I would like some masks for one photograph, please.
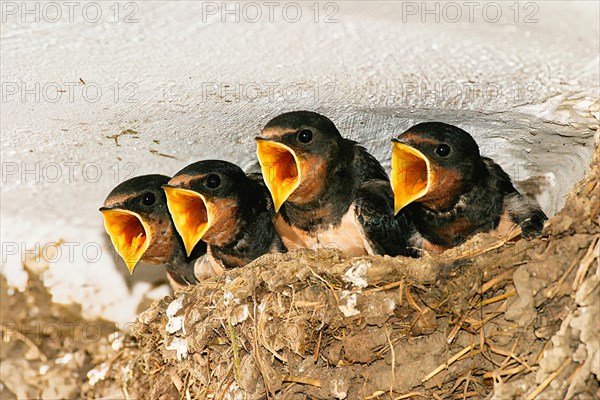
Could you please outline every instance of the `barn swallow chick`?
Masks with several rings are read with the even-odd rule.
[[[174,176],[163,188],[166,194],[168,207],[176,228],[183,240],[186,249],[189,253],[201,239],[208,244],[208,262],[212,268],[234,268],[246,265],[263,254],[286,251],[273,226],[273,208],[267,190],[260,180],[247,176],[238,166],[228,162],[217,160],[206,160],[189,165]]]
[[[279,115],[266,124],[257,140],[257,154],[264,180],[271,194],[277,214],[275,221],[277,231],[288,249],[305,248],[333,247],[350,256],[373,254],[385,254],[392,255],[407,254],[407,232],[402,221],[393,217],[393,196],[387,174],[375,158],[356,142],[343,138],[332,121],[316,112],[298,111]]]
[[[514,187],[509,176],[492,159],[481,156],[477,144],[470,134],[455,126],[438,122],[427,122],[414,126],[393,140],[391,181],[394,192],[395,212],[403,210],[418,232],[415,238],[417,246],[432,252],[440,252],[458,245],[474,233],[492,231],[502,236],[518,225],[522,230],[524,238],[531,238],[540,234],[547,217],[535,201],[519,193]]]
[[[200,241],[189,257],[185,251],[183,242],[176,232],[167,208],[166,198],[161,186],[167,183],[170,178],[162,175],[146,175],[130,179],[120,184],[111,191],[100,210],[104,219],[105,228],[117,252],[124,261],[131,274],[139,261],[157,265],[165,265],[171,285],[175,289],[198,282],[194,269],[196,260],[206,253],[206,244]]]

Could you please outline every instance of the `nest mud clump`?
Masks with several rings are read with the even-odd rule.
[[[41,321],[80,320],[79,311],[53,306],[39,281],[30,276],[29,294],[6,296],[7,286],[2,280],[3,321],[17,321],[10,333],[3,327],[3,371],[0,392],[4,397],[77,398],[230,399],[332,399],[423,398],[448,399],[493,398],[587,399],[600,397],[600,269],[599,265],[600,153],[598,133],[595,153],[587,177],[574,187],[563,210],[549,220],[541,238],[529,241],[521,239],[517,230],[503,239],[483,234],[440,256],[427,255],[419,259],[380,257],[347,258],[334,249],[263,256],[249,265],[167,296],[142,313],[127,330],[107,337],[111,326],[103,325],[102,339],[92,343],[77,333],[64,343],[42,336],[34,339],[18,331],[19,323],[32,318],[20,304],[47,310],[36,317]],[[71,354],[77,362],[64,362],[65,354]]]
[[[574,188],[564,209],[549,221],[541,238],[529,241],[521,239],[518,231],[502,239],[483,234],[438,257],[428,256],[418,259],[379,257],[347,258],[334,250],[304,251],[265,256],[242,268],[168,296],[142,313],[129,331],[123,348],[113,354],[103,381],[85,387],[82,396],[97,397],[113,394],[130,398],[298,399],[421,398],[455,399],[472,398],[598,398],[600,370],[599,332],[600,270],[598,266],[599,238],[598,212],[600,205],[600,152],[597,146],[588,177]]]

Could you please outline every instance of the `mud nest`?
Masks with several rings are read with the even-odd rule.
[[[562,210],[548,222],[541,238],[530,241],[520,239],[518,230],[501,239],[483,234],[440,256],[428,256],[418,259],[375,257],[347,258],[334,250],[304,251],[265,256],[242,268],[168,296],[146,309],[128,329],[92,343],[75,334],[69,343],[51,345],[38,336],[35,342],[19,332],[3,330],[3,339],[13,346],[2,355],[18,371],[17,355],[21,354],[22,363],[36,371],[46,365],[45,377],[57,370],[70,377],[59,397],[185,399],[324,399],[429,398],[442,399],[495,398],[586,399],[600,397],[600,268],[599,264],[600,152],[598,133],[595,152],[587,177],[576,185]],[[53,379],[39,379],[25,393],[31,397],[43,397],[53,385]],[[3,372],[4,394],[15,394],[15,378]],[[67,351],[80,361],[75,365],[55,364]]]

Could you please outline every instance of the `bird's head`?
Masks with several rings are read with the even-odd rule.
[[[130,179],[120,184],[111,191],[100,210],[103,216],[105,228],[117,252],[124,261],[131,274],[139,261],[161,264],[165,262],[170,255],[169,244],[163,242],[163,236],[171,234],[172,224],[168,213],[166,199],[161,187],[169,181],[169,177],[161,175],[146,175]]]
[[[306,111],[296,111],[279,115],[267,123],[260,135],[256,138],[258,159],[261,166],[264,181],[271,194],[276,212],[288,200],[299,204],[313,201],[320,196],[324,189],[326,174],[330,160],[334,159],[339,150],[339,144],[342,138],[339,132],[331,120],[317,113]]]
[[[391,182],[394,193],[396,213],[412,202],[418,202],[433,208],[442,208],[448,204],[458,200],[458,196],[472,184],[474,177],[481,165],[481,158],[477,144],[467,132],[455,126],[438,122],[427,122],[418,124],[410,128],[396,138],[392,139]]]
[[[225,243],[236,234],[239,228],[237,221],[240,201],[247,193],[249,179],[239,167],[231,163],[218,160],[206,160],[191,164],[176,174],[163,188],[166,195],[168,208],[176,228],[183,240],[188,255],[199,241],[204,240],[207,244],[220,245]]]

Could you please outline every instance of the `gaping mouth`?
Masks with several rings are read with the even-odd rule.
[[[194,248],[211,226],[211,203],[207,202],[203,196],[195,191],[167,186],[162,186],[166,194],[168,208],[175,226],[183,241],[188,257]]]
[[[396,214],[407,205],[416,200],[424,196],[428,191],[431,185],[432,179],[432,172],[429,161],[420,151],[408,145],[402,143],[394,139],[393,144],[391,163],[391,183],[394,194],[394,206]]]
[[[136,265],[150,245],[152,232],[148,224],[143,220],[139,214],[127,210],[104,208],[99,209],[103,215],[106,233],[107,231],[117,252],[121,257],[125,263],[131,275]]]
[[[272,196],[276,213],[278,212],[281,206],[298,187],[301,180],[301,172],[300,163],[294,151],[286,145],[266,139],[260,138],[256,138],[257,144],[257,155],[260,163],[264,181]]]

